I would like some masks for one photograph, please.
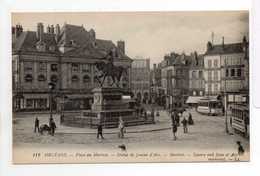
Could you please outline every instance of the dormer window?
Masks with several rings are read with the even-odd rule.
[[[70,40],[70,45],[75,46],[76,44],[77,43],[73,40]]]
[[[55,46],[49,46],[49,51],[50,51],[54,52],[55,50]]]
[[[41,52],[45,52],[46,50],[46,46],[44,42],[38,42],[36,45],[37,50]]]

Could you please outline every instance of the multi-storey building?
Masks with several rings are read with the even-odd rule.
[[[159,105],[163,105],[163,99],[162,101],[163,94],[163,90],[161,84],[161,64],[153,64],[153,70],[151,70],[151,99],[152,103],[157,103]]]
[[[93,98],[91,90],[99,85],[97,77],[99,73],[94,63],[101,61],[107,62],[106,55],[112,52],[114,56],[114,61],[115,65],[120,65],[126,68],[127,72],[123,75],[119,85],[125,89],[129,89],[131,60],[125,53],[124,42],[119,40],[117,46],[111,41],[96,38],[95,30],[91,29],[88,31],[82,26],[78,26],[66,24],[61,28],[58,24],[54,27],[53,25],[47,27],[47,31],[45,33],[43,23],[37,23],[37,31],[23,31],[22,26],[18,25],[12,28],[13,35],[12,46],[13,80],[13,88],[14,110],[34,110],[39,109],[41,110],[50,108],[50,90],[48,86],[50,82],[55,83],[55,89],[52,90],[53,98],[52,109],[61,108],[61,103],[64,103],[63,98],[67,97],[71,103],[72,109],[89,109]],[[107,83],[111,80],[107,79]]]
[[[241,90],[248,90],[248,77],[249,79],[248,70],[248,43],[244,37],[242,42],[238,43],[225,44],[223,36],[222,44],[218,45],[212,45],[209,41],[207,45],[207,50],[204,57],[205,69],[205,90],[207,95],[223,95],[227,92],[228,103],[231,102],[243,101],[241,95]]]
[[[131,68],[131,90],[138,102],[147,103],[149,103],[150,97],[150,59],[144,59],[138,58],[140,59],[133,59],[132,65]]]
[[[204,96],[205,92],[204,74],[203,72],[204,70],[204,60],[203,55],[198,55],[197,52],[195,52],[191,54],[191,61],[189,71],[189,95],[192,96]]]
[[[186,100],[188,96],[189,90],[189,71],[190,57],[192,57],[184,54],[184,53],[180,55],[175,53],[171,53],[170,55],[165,56],[164,61],[160,64],[162,64],[162,87],[164,88],[166,95],[166,108],[178,108],[182,107]]]
[[[208,42],[207,46],[207,50],[204,56],[204,69],[205,87],[205,94],[208,95],[219,95],[221,90],[220,91],[221,83],[221,79],[220,75],[221,71],[221,67],[220,62],[221,58],[220,53],[216,52],[216,49],[219,49],[219,46],[217,45],[212,46],[211,42]]]
[[[221,64],[221,90],[222,94],[227,94],[227,101],[230,105],[230,103],[244,102],[248,101],[249,79],[249,64],[248,47],[248,43],[245,37],[244,37],[242,41],[243,42],[237,43],[224,45],[225,54],[224,52],[222,55]]]

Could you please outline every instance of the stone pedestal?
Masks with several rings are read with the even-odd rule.
[[[89,126],[93,128],[97,127],[99,123],[102,124],[104,128],[109,128],[118,127],[119,117],[121,117],[125,123],[126,126],[134,125],[138,125],[150,123],[154,123],[154,120],[152,119],[137,116],[136,110],[130,107],[129,100],[123,100],[122,97],[123,94],[122,89],[118,88],[106,87],[96,88],[92,90],[93,94],[94,101],[92,105],[91,110],[64,113],[63,124],[70,126],[75,126],[82,127]]]

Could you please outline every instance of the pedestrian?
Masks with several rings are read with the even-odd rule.
[[[174,113],[175,115],[177,126],[180,126],[180,121],[181,113],[177,113],[176,110]]]
[[[173,140],[177,140],[176,134],[177,132],[177,128],[178,128],[177,124],[175,120],[173,120],[172,123],[172,128],[173,136]]]
[[[189,113],[188,122],[189,125],[194,125],[194,121],[193,121],[191,113]]]
[[[243,155],[244,154],[244,150],[243,146],[242,146],[240,141],[237,141],[238,149],[238,155]]]
[[[175,110],[172,110],[172,112],[170,114],[172,122],[172,124],[175,120],[176,122],[176,117]]]
[[[49,120],[49,127],[51,127],[51,124],[53,120],[53,117],[50,117]]]
[[[148,111],[144,110],[144,118],[146,122],[147,120],[147,112]]]
[[[103,138],[104,140],[103,133],[103,128],[101,123],[100,123],[97,128],[97,138],[98,140],[100,135],[102,140]]]
[[[119,136],[118,134],[119,138],[124,138],[124,128],[125,128],[123,119],[121,118],[123,117],[119,117],[119,126],[118,124],[119,132]]]
[[[225,113],[225,108],[226,107],[222,106],[222,110],[223,116]]]
[[[50,123],[51,135],[54,136],[56,127],[56,125],[53,119],[50,121]]]
[[[244,135],[246,137],[248,137],[248,133],[249,135],[248,130],[249,122],[249,118],[247,114],[245,114],[244,121],[245,130]]]
[[[188,126],[187,128],[188,122],[184,116],[184,119],[182,121],[184,133],[188,133]]]
[[[154,118],[155,111],[152,107],[151,113],[151,117]]]
[[[60,123],[61,125],[64,121],[64,115],[63,113],[60,117]]]
[[[36,117],[35,122],[34,129],[34,133],[36,133],[36,129],[38,133],[39,131],[39,121],[38,117]]]

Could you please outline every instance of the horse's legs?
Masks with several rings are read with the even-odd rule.
[[[110,86],[113,86],[115,82],[115,80],[114,76],[111,76],[111,77],[113,81],[111,85],[110,83]]]
[[[102,81],[101,86],[102,87],[106,77],[107,77],[107,74],[105,74]]]

